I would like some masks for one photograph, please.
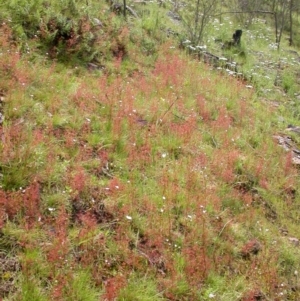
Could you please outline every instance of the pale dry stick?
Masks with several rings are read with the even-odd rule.
[[[176,101],[174,101],[165,112],[161,118],[156,121],[156,126],[159,126],[157,125],[162,123],[164,118],[171,109],[173,106],[175,102]]]
[[[221,230],[218,235],[220,237],[228,224],[234,220],[232,219],[226,222]]]

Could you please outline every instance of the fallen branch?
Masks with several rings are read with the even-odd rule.
[[[138,18],[138,15],[137,14],[131,7],[127,6],[126,5],[126,9],[136,18]]]

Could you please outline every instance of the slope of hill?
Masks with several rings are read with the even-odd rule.
[[[68,35],[50,26],[59,21],[49,17],[48,23],[38,29],[38,37],[16,41],[15,28],[3,17],[0,37],[2,46],[0,56],[1,143],[0,236],[0,297],[4,300],[80,300],[84,301],[103,300],[223,300],[298,300],[300,295],[299,205],[299,173],[291,152],[279,147],[273,135],[288,135],[284,131],[288,124],[298,122],[294,114],[287,109],[297,95],[274,87],[268,81],[266,85],[246,82],[227,73],[221,72],[177,49],[176,41],[163,35],[153,16],[165,15],[165,11],[154,6],[145,10],[143,18],[125,22],[100,3],[101,13],[80,18],[82,27],[71,26]],[[295,131],[292,137],[296,146],[299,139]],[[247,60],[242,71],[248,71]]]

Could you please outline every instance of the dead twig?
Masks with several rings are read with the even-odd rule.
[[[221,230],[218,235],[220,237],[228,224],[234,220],[232,219],[226,222]]]

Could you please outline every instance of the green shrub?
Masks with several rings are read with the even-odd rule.
[[[109,50],[110,45],[103,29],[108,16],[103,13],[101,21],[102,25],[94,24],[96,17],[95,12],[99,11],[103,4],[96,4],[89,5],[84,1],[65,0],[48,2],[40,0],[37,1],[33,0],[26,1],[22,0],[7,1],[3,6],[3,11],[0,17],[11,21],[14,37],[20,45],[20,49],[27,52],[30,51],[29,43],[38,48],[44,53],[48,52],[51,58],[56,58],[62,61],[76,60],[82,62],[88,62],[99,59],[105,50]],[[112,30],[111,35],[115,32],[119,32],[116,30]],[[111,19],[107,21],[111,24]],[[108,29],[110,28],[110,24],[108,24]],[[31,43],[33,40],[35,44]]]

